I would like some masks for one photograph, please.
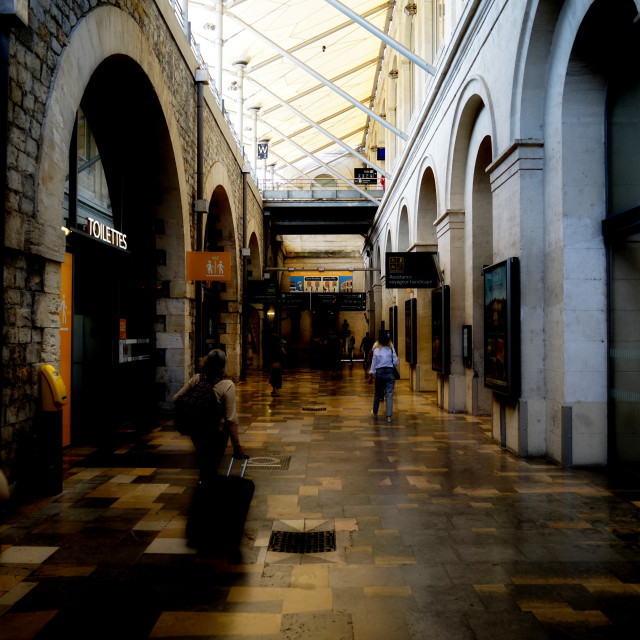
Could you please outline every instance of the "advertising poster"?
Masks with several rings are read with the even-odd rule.
[[[431,295],[432,307],[432,370],[449,376],[450,371],[450,292],[447,284],[432,291]]]
[[[289,292],[322,293],[349,293],[353,292],[353,276],[351,272],[311,272],[313,271],[297,272],[293,271],[290,276]]]
[[[485,379],[497,387],[506,389],[507,383],[507,370],[505,360],[505,347],[507,340],[507,276],[506,263],[499,268],[485,272],[485,343],[486,347],[485,360]]]
[[[412,298],[405,301],[405,361],[413,365],[417,364],[417,298]]]
[[[520,379],[519,338],[519,265],[516,258],[512,258],[484,269],[484,338],[485,386],[501,393],[512,395],[519,393]]]

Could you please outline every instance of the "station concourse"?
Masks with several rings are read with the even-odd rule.
[[[347,5],[335,0],[4,0],[0,2],[0,150],[0,307],[2,369],[0,395],[0,638],[222,638],[331,640],[637,638],[640,553],[640,67],[640,0],[354,0]],[[185,524],[198,478],[193,447],[172,425],[173,398],[212,349],[224,350],[228,374],[237,384],[242,442],[256,489],[238,554],[198,553],[185,542]],[[360,363],[326,358],[348,329],[357,340],[391,334],[400,368],[391,423],[372,419],[372,391]],[[267,374],[270,343],[288,344],[283,389],[272,397]],[[52,410],[46,407],[43,380],[51,382]]]
[[[636,550],[640,524],[640,483],[591,470],[567,469],[541,459],[519,459],[491,439],[488,419],[438,410],[433,394],[410,392],[406,379],[396,383],[393,423],[375,422],[370,415],[372,391],[360,363],[345,363],[335,380],[326,371],[309,369],[285,370],[282,396],[271,397],[266,372],[254,372],[237,385],[241,440],[250,457],[248,473],[256,485],[239,556],[231,560],[187,548],[183,532],[197,475],[191,441],[174,430],[168,414],[148,433],[121,431],[111,443],[65,450],[63,493],[29,502],[9,515],[0,526],[0,639],[91,638],[168,638],[350,640],[404,639],[632,638],[640,602],[640,559]]]

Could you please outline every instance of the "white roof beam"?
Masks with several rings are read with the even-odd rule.
[[[286,160],[282,157],[275,153],[270,150],[270,153],[279,161],[280,161],[296,172],[306,180],[308,180],[313,184],[320,188],[323,188],[323,186],[312,178],[309,178],[309,176],[294,165]]]
[[[265,123],[269,128],[286,140],[293,146],[306,156],[310,158],[321,166],[339,180],[347,184],[362,195],[376,204],[379,204],[377,200],[366,192],[345,178],[314,155],[308,152],[294,141],[274,127],[266,123]]]
[[[297,109],[280,98],[275,94],[252,78],[248,79],[275,99],[284,107],[288,109],[297,116],[312,127],[326,136],[341,147],[346,151],[371,167],[389,179],[390,175],[384,171],[384,170],[350,147],[345,143],[330,132],[322,127]]]
[[[394,126],[389,123],[383,118],[366,107],[339,87],[331,82],[315,71],[303,62],[290,54],[250,25],[246,23],[229,11],[225,9],[225,14],[240,24],[270,46],[276,50],[289,60],[324,84],[346,100],[350,102],[366,113],[373,119],[403,140],[408,140],[408,136]]]
[[[330,79],[334,83],[338,80],[340,80],[352,74],[379,62],[378,58],[374,58]],[[288,100],[286,101],[289,103],[293,101],[307,96],[323,88],[326,85],[319,84],[311,88],[302,92],[298,93]],[[279,109],[280,107],[276,105],[265,111],[265,113],[270,113],[271,111]],[[367,100],[371,101],[368,97]]]
[[[313,154],[323,151],[334,145],[333,144],[332,141],[318,147],[314,148],[311,152]],[[342,139],[350,137],[360,132],[365,130],[364,126],[357,129],[342,137]],[[281,142],[287,142],[283,140],[280,140],[273,144],[277,144]],[[292,161],[296,162],[302,158],[296,158]]]
[[[437,69],[379,29],[359,16],[356,12],[347,7],[337,0],[324,0],[329,4],[349,17],[355,22],[377,37],[431,75],[436,76]]]
[[[352,25],[352,21],[347,21],[310,39],[287,50],[291,54],[297,51],[326,38],[327,36],[332,35]],[[367,18],[389,8],[392,3],[387,2],[371,9],[362,14],[358,14],[363,18]],[[282,58],[282,55],[276,55],[250,68],[249,72],[256,71]]]

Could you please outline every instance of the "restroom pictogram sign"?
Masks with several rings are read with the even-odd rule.
[[[227,282],[231,280],[231,256],[230,252],[211,252],[198,251],[194,252],[187,252],[186,281],[220,281]]]

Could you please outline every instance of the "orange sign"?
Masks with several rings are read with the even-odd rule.
[[[197,252],[186,252],[187,259],[186,280],[191,281],[222,281],[227,282],[231,280],[231,256],[230,252],[208,252],[201,251]]]
[[[69,253],[65,253],[65,261],[61,266],[61,294],[59,310],[60,324],[60,375],[68,389],[71,389],[72,351],[72,292],[73,256]],[[70,410],[71,402],[67,402],[62,408],[63,432],[63,447],[71,443]]]

